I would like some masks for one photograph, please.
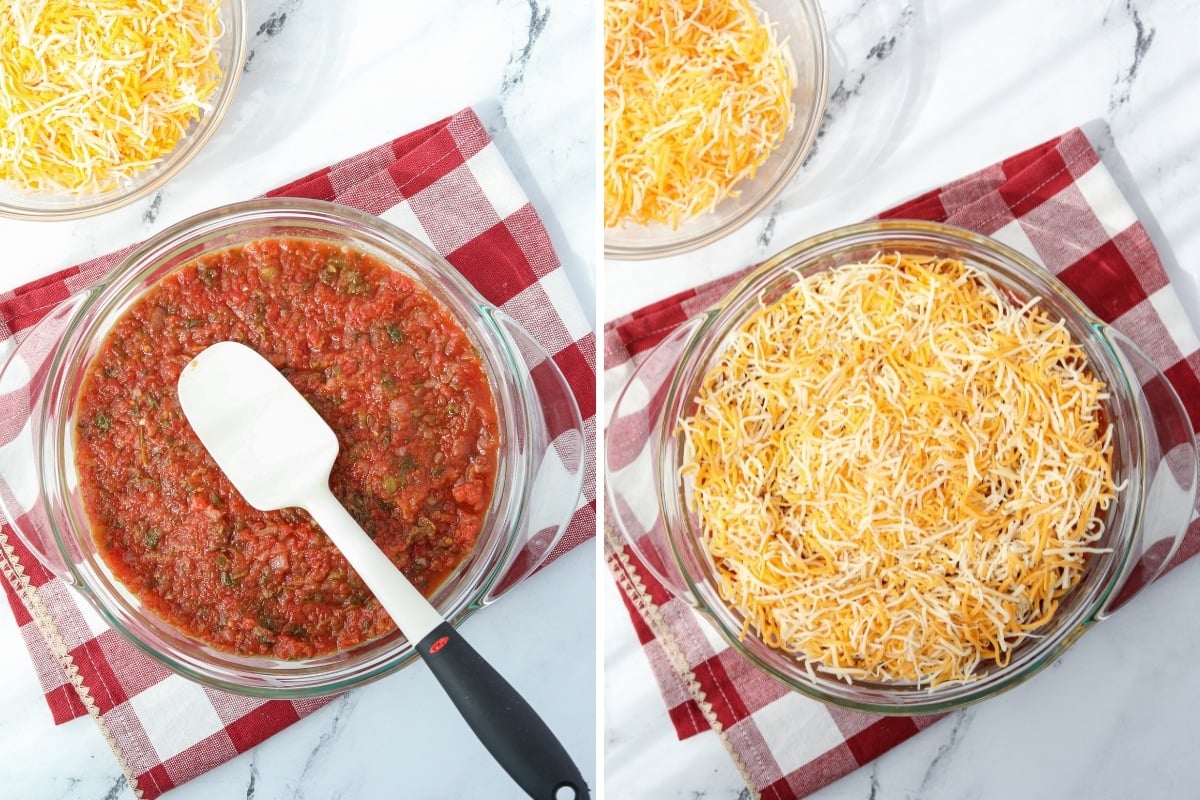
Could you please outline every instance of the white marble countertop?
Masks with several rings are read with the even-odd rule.
[[[540,214],[590,320],[594,321],[597,250],[595,173],[596,33],[594,6],[559,0],[475,2],[249,0],[252,57],[229,116],[205,151],[157,195],[96,219],[59,223],[0,222],[6,256],[0,266],[0,292],[139,239],[198,211],[256,194],[469,106],[476,110]],[[347,695],[252,750],[167,794],[172,799],[251,798],[518,797],[522,795],[478,744],[423,666],[417,665]],[[464,624],[465,635],[530,701],[556,732],[591,784],[596,782],[595,546],[579,547]],[[54,726],[11,615],[0,609],[0,797],[28,800],[119,800],[133,796],[92,720],[86,718]]]
[[[771,209],[728,238],[691,254],[649,263],[604,263],[601,318],[610,319],[661,297],[746,266],[812,233],[862,219],[888,206],[1088,122],[1106,121],[1128,173],[1123,185],[1141,191],[1135,206],[1150,230],[1194,324],[1200,324],[1200,207],[1195,192],[1200,183],[1200,9],[1195,2],[1131,0],[1005,0],[821,0],[831,37],[833,70],[826,128],[814,157]],[[1007,800],[1011,798],[1157,798],[1198,796],[1194,732],[1200,697],[1192,669],[1200,660],[1200,558],[1181,566],[1081,639],[1060,661],[1014,691],[959,712],[813,796],[813,800]],[[611,580],[602,589],[605,686],[604,740],[607,796],[624,800],[732,800],[750,795],[714,734],[677,741]]]

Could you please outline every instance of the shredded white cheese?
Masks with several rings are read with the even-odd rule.
[[[1105,387],[1090,371],[1084,351],[1032,301],[1018,308],[984,275],[963,262],[895,255],[837,268],[811,277],[744,323],[703,382],[694,415],[683,423],[690,455],[685,467],[706,545],[719,572],[720,592],[763,640],[841,679],[912,683],[931,686],[948,681],[968,681],[984,662],[1007,663],[1015,646],[1051,619],[1063,594],[1076,584],[1103,534],[1103,513],[1116,494],[1111,472],[1112,441],[1104,410]]]
[[[169,154],[207,105],[221,78],[216,46],[222,33],[218,0],[11,0],[0,14],[0,178],[21,191],[102,192]]]

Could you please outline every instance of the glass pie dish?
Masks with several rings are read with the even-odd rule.
[[[1094,623],[1104,618],[1161,573],[1183,537],[1196,503],[1198,466],[1194,434],[1181,400],[1167,379],[1128,337],[1096,317],[1064,284],[1040,266],[1000,242],[971,232],[935,223],[902,220],[865,223],[828,232],[799,243],[768,259],[714,306],[679,326],[640,362],[615,401],[607,429],[606,480],[608,507],[620,538],[665,587],[697,608],[736,651],[759,669],[794,690],[831,704],[881,714],[918,714],[940,712],[984,699],[1022,682],[1058,656]],[[1080,580],[1062,598],[1052,617],[1014,647],[1006,665],[985,661],[964,681],[934,685],[892,681],[840,680],[820,666],[768,645],[738,610],[718,593],[717,567],[701,541],[702,524],[690,506],[686,479],[686,439],[679,422],[692,416],[701,382],[743,322],[808,276],[844,264],[866,262],[882,252],[958,259],[981,270],[1018,306],[1028,302],[1064,326],[1072,341],[1085,350],[1091,370],[1109,387],[1102,408],[1113,434],[1113,480],[1121,490],[1101,515],[1104,531],[1096,552],[1089,555]],[[635,450],[628,442],[646,443]]]
[[[339,691],[373,680],[408,663],[417,653],[399,631],[326,655],[292,661],[224,652],[188,636],[153,614],[118,580],[99,552],[85,513],[73,451],[79,392],[85,369],[110,328],[127,308],[162,278],[201,254],[267,238],[302,238],[353,248],[408,276],[446,308],[478,350],[497,408],[500,440],[494,487],[474,549],[429,597],[434,606],[454,625],[498,598],[543,562],[559,539],[574,512],[582,484],[585,443],[580,413],[567,383],[552,360],[519,324],[483,299],[449,263],[413,237],[385,221],[343,206],[311,200],[273,199],[234,204],[197,215],[166,230],[134,249],[104,280],[64,300],[27,333],[0,369],[0,383],[29,393],[28,412],[10,458],[0,465],[0,508],[22,540],[44,565],[78,591],[117,632],[177,673],[217,688],[267,697],[315,696]]]

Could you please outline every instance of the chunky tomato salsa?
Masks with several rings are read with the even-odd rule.
[[[428,594],[469,554],[481,529],[494,486],[498,437],[495,403],[477,350],[449,311],[416,282],[366,254],[317,240],[277,238],[207,254],[171,273],[136,302],[115,325],[90,363],[78,402],[76,458],[84,504],[99,550],[117,576],[148,608],[179,629],[221,650],[286,659],[306,658],[347,648],[393,630],[393,622],[336,548],[301,509],[261,512],[248,505],[215,465],[185,420],[176,396],[176,383],[184,364],[206,347],[223,339],[244,342],[273,362],[337,433],[341,449],[331,475],[331,490],[412,583]]]

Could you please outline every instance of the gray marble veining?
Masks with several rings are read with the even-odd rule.
[[[1113,8],[1105,16],[1103,22],[1106,26],[1112,23],[1116,15],[1120,15],[1133,27],[1135,35],[1132,47],[1132,55],[1127,67],[1118,71],[1110,95],[1108,110],[1109,114],[1114,114],[1123,106],[1129,102],[1131,91],[1137,77],[1139,68],[1149,51],[1155,36],[1156,28],[1147,26],[1143,21],[1134,0],[1124,0],[1119,10]]]

